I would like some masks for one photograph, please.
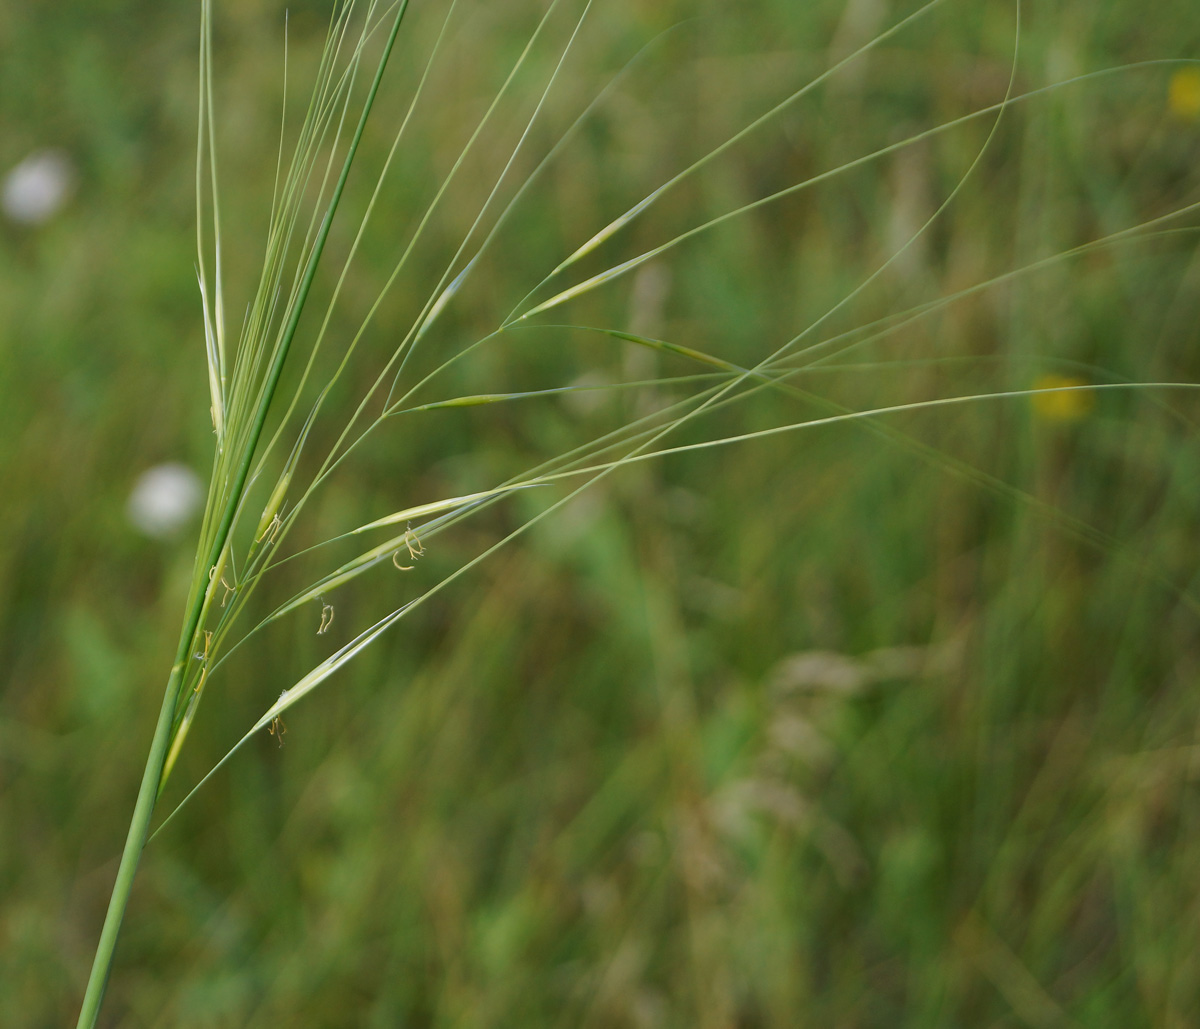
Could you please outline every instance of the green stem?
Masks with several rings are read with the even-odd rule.
[[[84,997],[77,1029],[91,1029],[96,1022],[111,968],[115,947],[155,804],[159,776],[169,743],[176,697],[186,662],[186,653],[182,659],[177,658],[168,683],[110,901]]]
[[[95,1029],[111,969],[117,940],[156,803],[160,778],[171,740],[172,725],[185,670],[199,624],[207,591],[199,590],[188,613],[164,696],[125,844],[77,1024],[77,1029]],[[212,569],[219,559],[229,537],[253,459],[282,370],[288,354],[352,164],[409,1],[402,0],[340,174],[303,277],[302,286],[271,369],[223,516],[213,541],[205,568]]]

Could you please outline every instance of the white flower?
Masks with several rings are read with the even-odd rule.
[[[0,203],[6,216],[14,222],[30,225],[40,224],[55,214],[64,203],[74,185],[75,171],[69,157],[60,150],[47,149],[33,152],[13,168],[4,179]]]
[[[183,464],[172,462],[152,467],[140,476],[131,493],[127,505],[127,515],[131,523],[145,535],[157,538],[169,537],[181,528],[198,509],[203,499],[203,486],[197,474]]]

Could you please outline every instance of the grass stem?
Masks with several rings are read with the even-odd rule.
[[[119,933],[156,803],[161,776],[170,744],[179,693],[205,606],[206,598],[217,583],[210,583],[207,589],[195,589],[167,685],[125,844],[77,1024],[77,1029],[91,1029],[96,1025],[111,969]],[[204,569],[215,569],[231,533],[257,446],[335,215],[352,164],[409,1],[401,0],[339,177],[306,266],[300,290],[264,386],[261,397],[218,528],[210,546]]]

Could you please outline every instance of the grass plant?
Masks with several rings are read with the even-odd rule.
[[[774,95],[743,108],[724,71],[677,164],[635,195],[606,195],[606,168],[590,168],[597,199],[572,212],[571,158],[596,132],[657,115],[640,94],[665,54],[713,17],[657,24],[607,51],[603,4],[554,0],[528,16],[466,3],[348,2],[334,6],[321,46],[283,57],[285,83],[307,64],[314,83],[298,116],[286,83],[264,251],[239,324],[231,270],[229,175],[221,146],[220,33],[202,0],[195,174],[198,278],[213,451],[210,482],[173,661],[78,1023],[96,1026],[150,830],[170,840],[229,762],[265,739],[278,751],[297,702],[358,663],[381,731],[363,768],[331,750],[279,829],[297,870],[256,871],[249,884],[265,905],[307,867],[307,819],[373,821],[385,806],[365,780],[408,782],[420,767],[488,783],[460,833],[462,868],[429,828],[439,797],[398,795],[400,855],[425,893],[388,892],[386,862],[370,847],[346,856],[331,903],[370,924],[374,890],[389,896],[388,919],[433,920],[436,941],[368,951],[376,988],[354,985],[361,943],[334,930],[295,949],[273,945],[272,987],[258,1002],[231,987],[229,1004],[250,1024],[279,1018],[311,958],[354,995],[374,991],[372,1024],[774,1025],[835,1022],[949,1024],[983,1013],[997,1024],[1069,1025],[1106,1009],[1138,1015],[1122,1024],[1178,1024],[1194,999],[1185,929],[1123,971],[1119,943],[1161,927],[1181,871],[1143,841],[1150,813],[1122,783],[1178,784],[1195,745],[1181,742],[1181,705],[1153,702],[1138,746],[1085,763],[1090,731],[1121,724],[1147,677],[1177,678],[1195,653],[1194,549],[1177,538],[1196,476],[1156,477],[1159,506],[1103,506],[1110,484],[1138,480],[1137,439],[1192,439],[1193,369],[1166,352],[1194,290],[1195,179],[1136,178],[1126,193],[1068,209],[1028,143],[1061,103],[1192,69],[1188,61],[1132,57],[1031,82],[1023,7],[975,16],[937,0],[865,28],[846,10],[823,68],[764,74]],[[890,118],[863,102],[856,68],[888,68],[936,26],[984,36],[988,72],[960,106],[932,101],[860,151],[857,138],[800,146],[806,118]],[[1082,339],[1081,318],[1054,309],[1054,288],[1105,310],[1117,281],[1134,308],[1167,306],[1160,353],[1138,365],[1100,345],[1040,349],[1051,314]],[[1082,693],[1028,695],[1030,652],[1011,643],[1033,621],[1053,656],[1058,635],[1110,633],[1111,650],[1087,665],[1107,699],[1093,710]],[[526,32],[453,96],[472,37],[499,17],[529,17]],[[862,534],[852,563],[786,587],[850,523]],[[866,176],[890,167],[893,217],[883,246],[861,240],[877,203]],[[387,647],[399,624],[414,621],[446,639],[426,664]],[[493,576],[456,625],[438,605],[468,572]],[[574,576],[586,597],[571,611],[514,617]],[[193,765],[186,746],[214,706],[224,755]],[[1077,816],[1042,868],[1032,855],[1051,836],[1064,780]],[[1124,620],[1086,597],[1091,580],[1142,599]],[[769,256],[804,228],[823,238],[795,264]],[[1048,880],[1035,918],[1004,918],[1039,875]],[[1154,664],[1138,640],[1165,619],[1157,635],[1182,664]],[[842,219],[812,214],[842,189],[864,192]],[[720,517],[694,515],[715,466],[720,469]],[[607,665],[654,688],[606,696]],[[472,889],[481,900],[468,942],[453,910]],[[1163,302],[1139,269],[1159,262],[1177,291]],[[487,857],[510,811],[526,841]],[[608,627],[572,657],[573,617]],[[712,555],[689,580],[675,534]],[[441,995],[414,970],[431,961],[457,986]],[[757,471],[722,457],[732,445],[768,454]],[[1017,239],[1005,219],[972,221],[997,202],[1016,208]],[[1010,148],[1021,154],[1016,195],[1001,185]],[[786,627],[782,595],[805,607],[805,630]],[[939,508],[918,495],[952,489],[974,499]],[[687,627],[738,610],[697,644]],[[680,314],[660,298],[665,268],[674,274]],[[1197,841],[1182,809],[1163,801],[1191,849]],[[493,696],[461,684],[503,669]],[[940,530],[914,553],[913,530],[933,517]],[[973,677],[993,684],[968,702],[955,686]],[[696,684],[733,677],[756,687],[724,692]],[[346,484],[367,484],[362,506],[342,503]],[[819,927],[833,919],[846,934],[819,946]],[[1071,833],[1110,856],[1091,865]],[[745,167],[728,162],[758,146],[769,156]],[[956,331],[969,342],[949,354],[936,341]],[[256,818],[254,803],[233,802],[233,821]],[[860,260],[820,255],[824,247],[861,249]],[[511,781],[496,769],[543,759]],[[1006,349],[979,339],[1006,323]],[[1144,898],[1121,877],[1162,888]],[[535,810],[556,827],[542,844]],[[220,902],[206,935],[222,937]],[[217,987],[196,1008],[222,1008]],[[938,788],[947,766],[960,794]]]

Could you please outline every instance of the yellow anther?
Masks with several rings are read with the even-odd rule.
[[[426,552],[415,532],[409,527],[406,531],[402,541],[408,553],[410,559],[415,561]],[[398,570],[405,571],[414,570],[414,565],[403,565],[399,562],[400,550],[396,550],[392,557],[392,563]]]

